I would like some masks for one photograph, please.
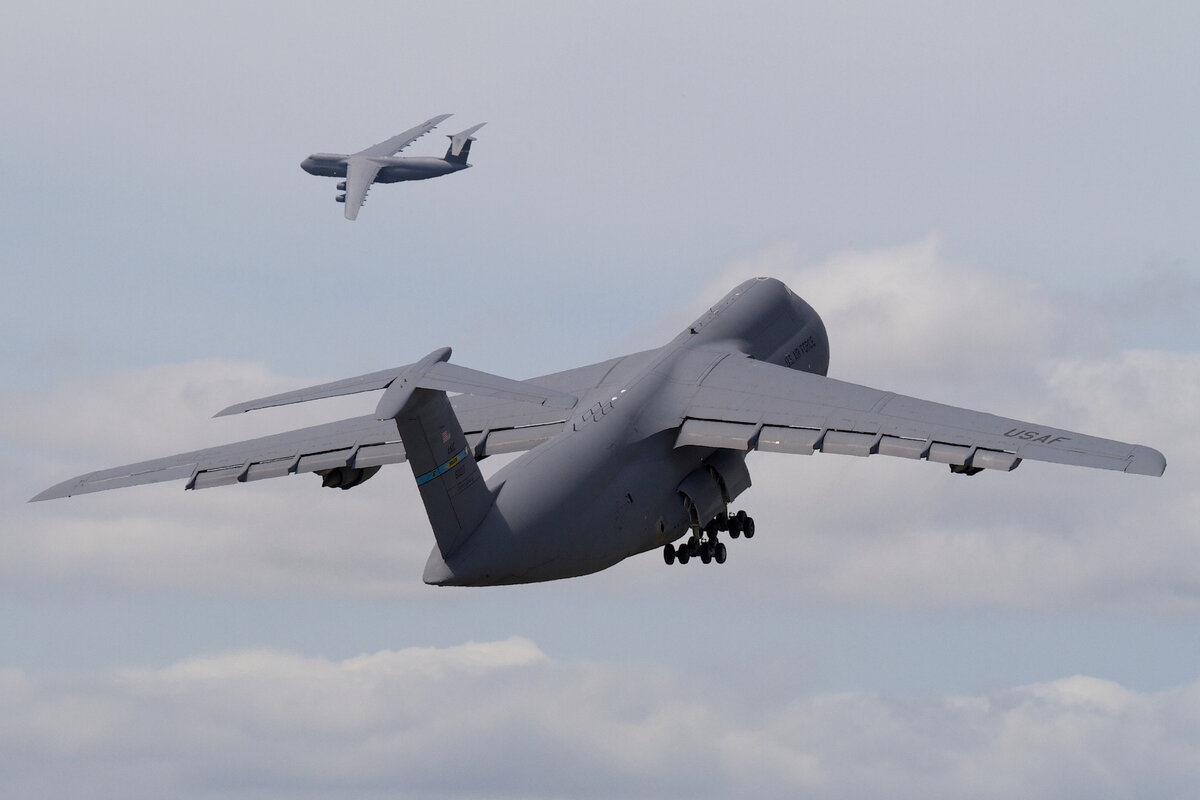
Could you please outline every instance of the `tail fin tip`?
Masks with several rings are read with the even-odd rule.
[[[476,140],[473,134],[487,123],[478,124],[456,134],[447,136],[451,141],[445,156],[445,160],[455,163],[465,164],[469,155],[471,143]]]

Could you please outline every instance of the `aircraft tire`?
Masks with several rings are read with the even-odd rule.
[[[682,565],[686,565],[690,557],[688,552],[686,548],[681,546],[677,552],[678,563]]]
[[[669,543],[665,545],[663,552],[664,560],[667,565],[672,565],[676,559],[675,547]]]
[[[747,517],[744,524],[744,533],[746,538],[748,539],[753,537],[755,532],[755,523],[753,517]]]
[[[722,542],[718,542],[715,548],[714,557],[717,563],[721,564],[725,563],[727,556],[727,550],[726,545]]]

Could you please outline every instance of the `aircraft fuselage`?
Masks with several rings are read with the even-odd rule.
[[[679,488],[692,473],[714,474],[708,469],[718,450],[693,446],[676,447],[682,397],[689,396],[709,369],[724,358],[751,358],[825,375],[829,356],[827,334],[818,313],[781,283],[770,279],[756,279],[742,284],[665,347],[620,358],[591,392],[584,393],[561,434],[519,457],[496,473],[488,483],[495,501],[479,528],[447,559],[435,545],[425,568],[425,582],[442,585],[491,585],[553,580],[600,571],[632,555],[660,547],[685,535],[694,524]],[[746,454],[722,450],[725,470],[736,472]]]
[[[373,182],[378,183],[390,183],[415,180],[422,180],[437,177],[466,169],[471,165],[464,163],[453,163],[442,158],[430,157],[388,157],[374,156],[369,159],[382,165]],[[309,156],[300,165],[309,174],[327,177],[347,177],[347,168],[349,155],[320,153]]]

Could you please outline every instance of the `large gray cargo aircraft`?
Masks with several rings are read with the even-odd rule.
[[[327,487],[351,488],[370,478],[384,465],[408,459],[436,539],[423,573],[427,584],[477,586],[554,580],[597,572],[639,553],[661,548],[666,562],[725,562],[727,550],[719,535],[752,537],[754,520],[729,506],[751,483],[745,460],[750,450],[805,454],[886,455],[946,464],[957,474],[1013,470],[1025,459],[1159,476],[1167,464],[1158,450],[903,396],[828,378],[829,342],[820,315],[778,280],[761,278],[744,282],[668,343],[658,348],[520,382],[449,363],[450,348],[439,349],[413,364],[241,403],[221,411],[218,416],[354,393],[383,390],[374,414],[84,475],[51,487],[33,501],[182,478],[188,490],[314,471]],[[526,451],[485,482],[476,463],[491,454]]]
[[[481,123],[449,137],[451,141],[444,158],[422,157],[402,157],[395,155],[452,115],[442,114],[391,138],[353,154],[316,153],[306,158],[301,164],[301,168],[312,175],[347,178],[336,186],[341,193],[334,198],[345,206],[345,218],[355,220],[372,184],[428,179],[463,170],[471,166],[467,162],[474,133],[486,123]]]

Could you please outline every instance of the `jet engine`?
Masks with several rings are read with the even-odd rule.
[[[749,472],[745,464],[745,458],[743,454],[732,450],[722,449],[706,460],[705,465],[712,474],[720,486],[725,504],[730,503],[751,486],[751,480]]]
[[[339,203],[346,203],[346,194],[340,194],[335,197],[335,201]]]
[[[700,528],[725,510],[727,505],[751,485],[751,479],[742,454],[729,450],[718,450],[698,469],[689,474],[679,485],[678,490],[683,497],[691,523],[695,528]]]
[[[336,185],[336,189],[340,191],[345,191],[347,188],[347,181],[341,181]]]
[[[375,466],[363,468],[357,468],[344,466],[326,470],[321,470],[316,473],[322,476],[322,486],[330,488],[350,489],[364,482],[374,476],[379,470],[381,466]]]
[[[687,509],[691,526],[697,530],[722,511],[725,505],[721,487],[707,467],[702,467],[687,475],[678,488]]]

